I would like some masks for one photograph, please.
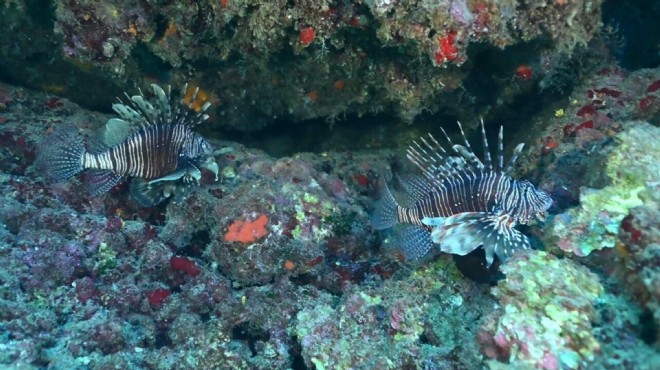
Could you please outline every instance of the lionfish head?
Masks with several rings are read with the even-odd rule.
[[[213,153],[213,149],[206,139],[204,139],[200,134],[194,133],[192,138],[186,142],[183,150],[185,155],[190,158],[198,158],[204,156],[209,156]]]
[[[544,221],[547,215],[547,210],[549,209],[553,202],[549,194],[543,190],[537,189],[530,181],[519,181],[520,197],[520,201],[517,207],[511,214],[515,219],[517,223],[524,224],[531,224],[535,218],[540,221]]]

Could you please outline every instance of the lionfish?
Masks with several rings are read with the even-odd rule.
[[[406,224],[400,235],[401,247],[406,258],[418,259],[426,255],[435,245],[439,245],[440,251],[463,256],[483,245],[487,264],[491,266],[495,254],[501,262],[518,250],[530,248],[530,242],[526,236],[514,228],[518,224],[531,224],[534,218],[543,221],[552,202],[550,196],[527,181],[515,180],[509,174],[524,146],[521,142],[515,149],[509,163],[504,167],[503,142],[503,127],[499,130],[496,162],[492,161],[482,119],[481,126],[484,154],[483,163],[474,153],[459,121],[458,125],[465,145],[454,145],[445,131],[441,129],[453,153],[444,148],[431,134],[410,146],[407,151],[407,158],[420,169],[424,177],[401,178],[403,189],[410,199],[410,208],[399,205],[385,183],[373,220],[373,226],[377,229],[386,229],[398,224]]]
[[[193,108],[199,89],[194,89],[188,103],[184,97],[189,86],[185,84],[177,100],[172,99],[171,86],[165,92],[159,85],[151,84],[155,99],[153,103],[149,102],[142,93],[128,98],[128,103],[124,104],[121,100],[111,107],[120,117],[108,120],[101,138],[100,149],[92,152],[87,149],[84,138],[75,127],[62,127],[46,138],[40,149],[40,163],[54,181],[64,181],[84,171],[87,187],[93,196],[104,194],[126,177],[131,177],[130,195],[143,206],[152,206],[173,195],[181,195],[183,188],[197,184],[201,177],[200,167],[204,167],[215,173],[217,180],[218,166],[212,157],[213,151],[210,144],[200,135],[191,129],[209,118],[205,111],[211,106],[208,101],[197,111]]]

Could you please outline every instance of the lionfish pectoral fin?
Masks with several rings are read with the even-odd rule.
[[[490,253],[492,262],[492,254],[494,253],[502,261],[516,253],[517,251],[531,248],[529,240],[526,236],[517,230],[510,227],[505,233],[492,233],[488,239],[484,241],[484,247],[486,250],[486,256]]]
[[[143,207],[152,207],[162,202],[170,196],[169,187],[174,185],[167,182],[152,184],[150,182],[140,178],[134,178],[130,180],[129,193],[132,199],[133,199]]]
[[[426,225],[432,227],[431,236],[431,240],[435,243],[440,245],[440,250],[447,253],[461,255],[465,255],[471,252],[481,244],[478,230],[480,226],[479,222],[485,217],[486,213],[476,212],[467,212],[444,218],[425,218],[421,221]]]
[[[111,170],[88,170],[84,175],[84,179],[85,185],[89,193],[94,196],[98,196],[103,194],[107,192],[120,182],[123,177]]]
[[[492,263],[496,254],[501,261],[514,254],[518,250],[530,248],[530,243],[526,236],[507,224],[508,216],[482,212],[465,212],[446,218],[442,222],[438,219],[423,219],[425,224],[432,227],[431,238],[434,243],[440,244],[440,251],[460,255],[466,255],[480,246],[484,247],[487,263],[489,267]]]
[[[175,181],[179,180],[185,176],[187,175],[188,169],[186,168],[180,168],[165,176],[151,180],[147,182],[150,185],[154,185],[158,183],[165,182]]]
[[[226,154],[230,153],[234,151],[234,148],[232,147],[226,147],[224,148],[223,148],[216,150],[213,151],[212,156],[217,156]]]
[[[179,163],[175,172],[179,174],[182,170],[184,175],[180,176],[184,183],[189,184],[198,184],[202,177],[202,174],[200,169],[197,164],[201,162],[203,168],[203,161],[196,161],[190,158],[186,157],[181,157]]]
[[[202,177],[202,173],[198,167],[193,165],[188,168],[183,178],[184,182],[191,183],[199,183]]]
[[[400,248],[406,259],[410,259],[415,260],[424,257],[434,247],[429,232],[425,229],[421,227],[413,225],[406,225],[401,227],[401,229],[398,233],[397,240],[400,245]]]
[[[199,166],[209,171],[214,174],[215,178],[215,181],[218,181],[219,176],[219,172],[220,170],[217,162],[214,157],[209,157]]]
[[[432,227],[436,227],[444,225],[444,224],[447,219],[446,217],[436,217],[434,218],[430,217],[426,217],[421,220],[421,221],[424,225]]]

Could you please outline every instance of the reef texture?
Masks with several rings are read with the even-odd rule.
[[[555,245],[562,250],[581,256],[586,256],[595,249],[612,248],[617,245],[619,228],[623,220],[634,207],[645,205],[656,210],[660,205],[660,163],[657,158],[660,151],[660,129],[645,122],[623,122],[624,131],[616,136],[617,146],[605,158],[605,174],[610,184],[601,189],[582,188],[580,192],[580,206],[572,209],[555,217],[551,225]]]
[[[349,284],[393,272],[386,258],[366,258],[376,251],[377,237],[371,230],[365,208],[368,194],[375,194],[377,174],[389,172],[385,157],[371,155],[282,158],[278,160],[233,143],[233,151],[217,158],[222,177],[217,183],[212,173],[203,173],[202,187],[178,204],[142,209],[128,199],[126,185],[121,183],[104,198],[90,198],[79,180],[48,186],[39,180],[41,174],[34,164],[36,144],[58,124],[70,123],[90,135],[90,144],[107,117],[83,111],[66,100],[2,85],[0,89],[2,100],[2,152],[0,185],[5,196],[0,211],[2,229],[0,253],[0,325],[3,329],[1,364],[62,368],[290,368],[296,344],[286,332],[297,311],[326,300]],[[215,147],[228,147],[227,143],[214,142]]]
[[[528,231],[547,251],[528,251],[500,265],[505,277],[494,288],[465,279],[448,255],[410,265],[401,263],[401,255],[385,246],[396,245],[396,238],[372,231],[368,214],[378,192],[378,182],[408,170],[402,150],[308,153],[276,159],[240,144],[210,139],[215,148],[232,148],[231,152],[216,156],[222,177],[216,182],[212,173],[203,172],[202,184],[181,201],[144,209],[129,200],[124,183],[102,198],[89,198],[79,180],[47,185],[34,163],[36,146],[57,124],[72,124],[93,138],[109,117],[81,109],[67,99],[1,84],[0,89],[0,195],[0,349],[0,365],[27,368],[86,369],[123,368],[315,369],[420,368],[654,369],[659,367],[660,278],[658,217],[655,162],[648,158],[657,154],[657,127],[638,120],[655,107],[657,70],[644,70],[629,74],[610,68],[583,81],[567,108],[556,107],[531,121],[540,127],[519,169],[554,194],[554,215],[543,228],[531,227]],[[615,248],[604,248],[597,240],[586,238],[591,224],[597,225],[601,214],[615,212],[603,201],[600,212],[586,214],[588,194],[623,188],[635,190],[641,202],[618,213],[610,236]],[[587,116],[579,114],[595,88],[606,101]],[[616,81],[620,95],[603,88],[610,81]],[[580,185],[597,189],[580,193]],[[594,250],[580,257],[578,250]],[[578,221],[563,222],[569,216]]]
[[[1,39],[0,72],[43,92],[0,84],[0,367],[32,369],[375,369],[659,369],[660,361],[660,223],[658,178],[660,90],[660,69],[622,70],[608,57],[616,40],[599,29],[600,1],[364,1],[360,2],[142,1],[58,1],[50,8],[42,1],[14,0],[0,5]],[[91,145],[109,116],[81,108],[64,96],[107,110],[117,95],[156,80],[178,86],[190,79],[217,108],[201,130],[224,127],[253,131],[283,117],[295,121],[388,111],[401,117],[393,138],[367,126],[358,141],[372,150],[302,153],[278,159],[241,144],[208,137],[215,148],[233,149],[216,157],[221,178],[203,170],[201,185],[181,200],[143,209],[129,199],[125,182],[100,198],[89,198],[80,180],[48,185],[34,162],[38,145],[57,125],[70,124],[89,136]],[[475,117],[485,115],[488,133],[495,131],[492,112],[510,104],[521,108],[506,114],[520,118],[507,126],[507,141],[528,143],[515,171],[551,193],[554,203],[547,223],[524,228],[538,250],[525,252],[498,266],[506,276],[488,275],[482,282],[500,279],[494,287],[465,278],[481,274],[474,266],[441,254],[429,261],[402,261],[394,234],[374,232],[368,220],[381,182],[413,172],[402,146],[424,133],[419,125],[407,126],[422,110],[441,111],[463,118],[468,135],[474,134]],[[559,94],[569,87],[571,96],[544,102],[542,110],[530,114],[513,100],[532,91]]]
[[[603,292],[603,287],[593,273],[569,260],[559,260],[555,257],[544,252],[532,251],[528,253],[522,253],[503,264],[500,270],[507,275],[493,290],[493,294],[499,299],[501,307],[487,318],[479,334],[479,339],[484,353],[488,357],[531,368],[554,369],[568,369],[587,368],[600,350],[600,345],[592,333],[591,321],[596,317],[595,301]]]
[[[345,116],[388,111],[411,123],[422,111],[451,113],[471,122],[504,95],[512,97],[525,92],[536,81],[544,88],[550,87],[572,62],[583,58],[588,42],[600,32],[601,0],[535,0],[349,1],[256,1],[252,0],[150,1],[57,1],[49,8],[30,0],[18,0],[0,7],[0,25],[11,30],[5,43],[16,47],[0,49],[1,64],[15,79],[99,108],[121,91],[148,85],[150,78],[178,86],[192,78],[215,103],[213,113],[222,118],[214,124],[233,129],[254,131],[279,119],[298,121],[318,118],[332,121]],[[27,64],[50,69],[50,76],[37,75]],[[489,88],[479,87],[486,78]],[[106,89],[96,89],[101,83]]]
[[[346,290],[339,304],[319,304],[301,311],[297,314],[293,332],[300,342],[303,358],[308,368],[324,369],[417,368],[473,368],[482,362],[474,337],[474,327],[465,324],[485,314],[485,309],[493,304],[492,298],[484,293],[485,287],[461,279],[455,280],[461,274],[444,260],[419,270],[406,280],[389,280],[378,286],[363,285]]]

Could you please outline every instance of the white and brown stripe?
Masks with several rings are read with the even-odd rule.
[[[397,206],[397,214],[398,222],[423,226],[422,218],[448,217],[465,212],[493,212],[504,211],[523,221],[529,219],[537,209],[544,207],[544,201],[526,192],[528,182],[515,180],[506,173],[513,167],[523,147],[522,143],[515,148],[513,156],[505,167],[503,155],[503,129],[499,130],[495,164],[493,162],[488,147],[483,121],[481,127],[484,152],[483,162],[475,155],[459,122],[459,128],[464,141],[463,145],[455,145],[443,129],[441,129],[453,153],[446,149],[430,134],[411,145],[407,152],[408,159],[421,170],[426,179],[425,184],[416,183],[415,187],[414,204],[409,208]]]
[[[87,168],[111,170],[120,175],[125,175],[147,179],[153,179],[165,176],[176,170],[182,150],[186,142],[193,140],[193,133],[187,125],[177,124],[173,125],[150,125],[130,136],[122,143],[104,152],[95,154],[86,153],[83,159],[83,167]]]
[[[488,171],[472,175],[458,174],[435,184],[429,184],[426,195],[416,200],[413,206],[409,208],[398,206],[397,211],[398,221],[402,223],[408,223],[422,226],[421,220],[426,217],[446,217],[465,212],[488,212],[493,211],[499,205],[507,209],[512,209],[521,202],[517,181],[504,174]],[[520,205],[524,207],[524,203]]]

